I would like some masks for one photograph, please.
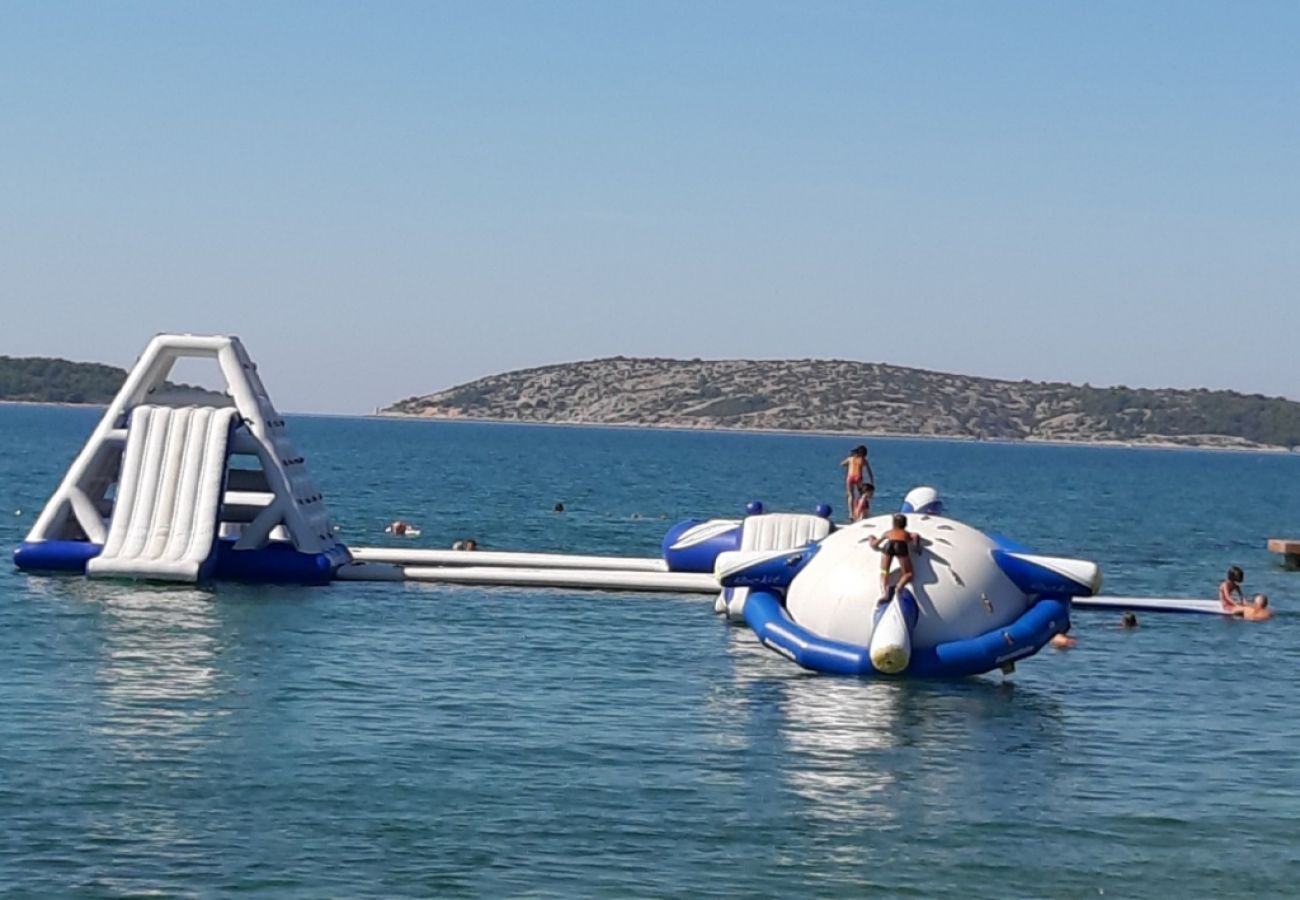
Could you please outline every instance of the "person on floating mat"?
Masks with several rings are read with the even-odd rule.
[[[1219,587],[1218,598],[1224,613],[1232,615],[1239,615],[1243,609],[1247,608],[1241,590],[1241,584],[1244,580],[1244,572],[1239,566],[1233,565],[1227,571],[1225,579]]]
[[[855,500],[862,491],[865,486],[870,485],[874,492],[874,476],[867,458],[868,452],[866,445],[859,445],[839,464],[843,467],[847,467],[846,481],[847,507],[851,515],[854,509]]]
[[[907,531],[907,517],[902,514],[894,514],[892,521],[892,528],[882,535],[869,537],[868,542],[871,547],[881,553],[881,595],[877,604],[887,603],[894,593],[902,589],[912,580],[914,572],[911,554],[914,545],[919,551],[922,542],[919,534]],[[898,560],[901,572],[898,582],[891,591],[889,587],[889,576],[894,558]]]

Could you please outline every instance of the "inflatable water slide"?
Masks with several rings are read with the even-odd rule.
[[[149,344],[14,556],[17,567],[31,571],[83,572],[91,578],[122,577],[189,583],[213,579],[326,584],[351,555],[336,539],[325,505],[241,342],[233,337],[158,335]],[[225,379],[225,404],[196,405],[166,393],[167,377],[177,362],[188,357],[214,360]]]

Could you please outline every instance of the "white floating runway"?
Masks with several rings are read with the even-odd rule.
[[[569,569],[536,569],[501,567],[405,567],[406,580],[476,585],[519,586],[683,593],[702,593],[716,595],[720,589],[716,579],[712,574]]]
[[[1073,598],[1072,606],[1079,609],[1093,609],[1210,615],[1227,616],[1217,600],[1177,598],[1129,597],[1094,596]]]
[[[615,591],[717,594],[720,589],[717,579],[710,573],[669,572],[664,560],[649,558],[630,558],[520,552],[439,550],[395,548],[354,548],[352,552],[355,562],[340,568],[336,577],[346,580],[388,581],[408,581],[487,586],[543,587]]]
[[[355,561],[370,563],[388,563],[405,566],[496,567],[545,569],[575,569],[629,571],[667,573],[669,568],[664,560],[655,558],[616,557],[551,553],[522,552],[445,550],[381,547],[349,548]]]

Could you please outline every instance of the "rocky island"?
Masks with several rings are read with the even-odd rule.
[[[127,372],[121,368],[95,363],[75,362],[60,358],[0,356],[0,402],[105,405],[111,401],[126,379]],[[202,388],[184,384],[169,384],[165,385],[172,395],[193,396],[195,402],[209,402],[221,396]]]
[[[1300,444],[1300,404],[1283,398],[1215,390],[1102,388],[1049,382],[1009,381],[849,360],[689,360],[615,357],[506,372],[392,404],[379,414],[520,422],[825,432],[979,439],[1290,449]]]

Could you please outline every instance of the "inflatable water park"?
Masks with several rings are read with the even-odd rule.
[[[222,582],[323,585],[339,580],[436,582],[450,584],[702,594],[713,598],[714,611],[751,629],[763,646],[810,671],[863,677],[961,677],[999,670],[1006,673],[1070,627],[1071,610],[1092,608],[1221,614],[1216,601],[1101,596],[1101,569],[1092,561],[1043,554],[950,517],[936,488],[921,485],[908,493],[900,511],[838,526],[824,504],[810,513],[768,512],[756,501],[738,518],[690,520],[669,528],[657,557],[638,558],[549,553],[349,547],[342,543],[322,497],[242,343],[236,337],[163,334],[153,337],[14,555],[15,566],[28,573],[194,584]],[[169,389],[168,376],[185,359],[215,360],[226,386],[223,395],[207,405]],[[886,537],[898,525],[898,514],[917,550],[895,553]]]

